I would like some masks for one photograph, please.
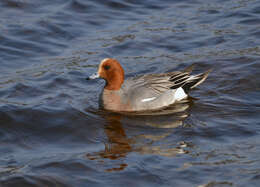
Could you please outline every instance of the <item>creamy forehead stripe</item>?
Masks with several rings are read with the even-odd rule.
[[[110,59],[108,58],[104,58],[106,59],[103,59],[99,65],[98,72],[99,76],[102,70],[102,68],[101,68],[103,63],[107,61],[108,60]]]
[[[141,102],[146,102],[151,101],[155,99],[156,99],[156,97],[152,97],[150,98],[146,98],[141,100]]]
[[[101,63],[101,64],[110,59],[108,58],[106,58],[102,60]]]

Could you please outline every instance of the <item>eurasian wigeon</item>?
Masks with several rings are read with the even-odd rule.
[[[124,80],[124,71],[122,67],[119,62],[115,59],[107,58],[102,60],[98,68],[98,72],[94,74],[87,78],[88,79],[102,78],[107,82],[103,90],[101,97],[101,104],[104,109],[113,111],[118,112],[135,112],[161,109],[173,104],[183,99],[187,98],[187,94],[189,90],[197,86],[203,82],[207,77],[210,71],[211,70],[195,75],[190,75],[193,67],[186,68],[183,72],[179,71],[166,73],[141,75]]]

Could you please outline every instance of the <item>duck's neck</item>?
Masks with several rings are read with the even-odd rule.
[[[105,89],[110,90],[119,90],[124,81],[124,74],[121,74],[117,73],[113,75],[110,76],[112,77],[108,77],[110,78],[106,80],[106,84]]]

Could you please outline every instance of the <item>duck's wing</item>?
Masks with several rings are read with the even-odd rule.
[[[176,81],[180,81],[183,77],[184,78],[188,75],[187,73],[177,72],[173,72],[169,73],[157,74],[152,74],[141,76],[137,79],[141,82],[142,82],[142,86],[143,86],[150,89],[159,94],[163,93],[173,87],[178,87],[176,86],[180,84]],[[175,83],[176,82],[178,83]]]
[[[187,92],[191,89],[202,83],[207,77],[210,71],[209,69],[206,73],[202,73],[195,75],[190,75],[190,74],[192,70],[192,66],[191,66],[187,68],[182,72],[178,71],[174,72],[157,74],[149,74],[136,77],[132,78],[133,82],[135,82],[134,87],[144,87],[149,89],[153,91],[158,94],[161,94],[170,89],[176,89],[180,87],[181,87]]]

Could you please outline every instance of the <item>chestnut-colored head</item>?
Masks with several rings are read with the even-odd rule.
[[[109,58],[105,58],[107,59],[102,60],[99,66],[98,71],[98,75],[105,80],[106,80],[106,84],[105,89],[112,90],[119,90],[124,81],[124,71],[122,67],[119,62],[115,59]]]

